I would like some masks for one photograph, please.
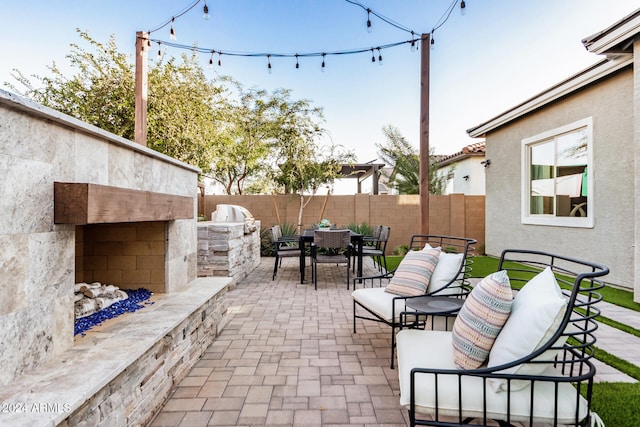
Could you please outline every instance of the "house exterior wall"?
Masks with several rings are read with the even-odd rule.
[[[453,178],[448,180],[443,194],[454,194],[459,193],[467,195],[485,195],[485,169],[481,162],[486,158],[483,156],[473,156],[446,165],[438,169],[437,174],[440,178],[448,176],[450,172],[453,172]],[[465,175],[470,178],[464,179]]]
[[[634,99],[633,122],[633,154],[635,165],[635,170],[638,171],[640,164],[640,37],[633,44],[634,57],[633,70],[633,95]],[[634,187],[635,213],[634,217],[635,221],[635,241],[640,243],[640,197],[637,196],[640,189],[640,174],[636,172],[635,175]],[[634,263],[635,267],[634,272],[635,284],[634,297],[634,301],[640,303],[640,265]],[[635,259],[640,259],[640,244],[635,244]]]
[[[635,205],[634,131],[633,72],[629,67],[595,84],[584,88],[562,99],[486,134],[486,158],[492,161],[486,172],[486,252],[498,256],[504,248],[525,248],[543,250],[591,260],[607,265],[611,271],[606,280],[611,283],[632,289],[634,285]],[[521,140],[588,117],[593,117],[594,228],[576,228],[521,224]]]

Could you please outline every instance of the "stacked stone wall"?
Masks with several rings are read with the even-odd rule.
[[[247,231],[244,223],[226,223],[198,222],[198,277],[231,277],[235,284],[246,276],[260,264],[260,221],[256,221],[256,230]]]

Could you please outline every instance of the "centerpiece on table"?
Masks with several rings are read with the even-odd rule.
[[[322,219],[319,224],[318,223],[319,228],[329,228],[331,227],[331,223],[329,219]]]

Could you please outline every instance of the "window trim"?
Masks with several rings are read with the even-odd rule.
[[[521,220],[522,224],[540,225],[583,228],[593,228],[595,215],[594,204],[594,173],[593,150],[593,120],[591,116],[587,118],[522,139],[521,144]],[[571,132],[586,127],[587,133],[587,191],[589,196],[587,198],[587,217],[559,217],[554,215],[544,214],[530,214],[530,197],[527,196],[530,192],[530,153],[529,146],[536,143],[562,134]]]

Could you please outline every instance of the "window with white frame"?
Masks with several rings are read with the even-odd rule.
[[[593,207],[592,124],[592,119],[588,118],[522,140],[522,222],[526,224],[578,227],[593,227]]]

